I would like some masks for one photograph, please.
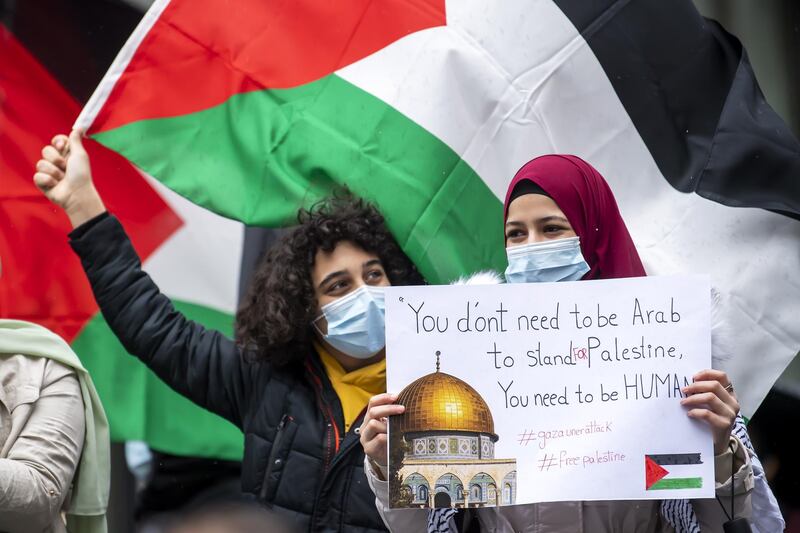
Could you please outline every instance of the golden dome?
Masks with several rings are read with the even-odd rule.
[[[398,429],[402,432],[461,431],[490,434],[495,441],[493,418],[487,404],[475,389],[461,379],[438,371],[420,378],[405,387],[398,396],[397,403],[405,406],[405,413],[399,417]]]

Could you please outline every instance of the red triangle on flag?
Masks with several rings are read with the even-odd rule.
[[[70,343],[98,309],[79,259],[69,247],[67,235],[71,229],[67,216],[44,197],[36,188],[32,179],[42,148],[58,132],[68,133],[80,109],[78,104],[11,34],[4,26],[0,23],[0,152],[0,260],[3,264],[0,279],[0,318],[14,318],[34,322],[49,328]],[[134,167],[120,155],[87,138],[84,143],[90,155],[95,183],[106,205],[122,222],[143,261],[181,227],[182,220]]]
[[[646,485],[646,489],[648,489],[662,478],[669,474],[669,472],[650,458],[651,457],[646,456],[645,457]]]

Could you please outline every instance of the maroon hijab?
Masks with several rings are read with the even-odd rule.
[[[645,276],[645,271],[607,182],[593,167],[578,157],[570,155],[546,155],[534,159],[525,164],[516,174],[509,185],[504,205],[504,222],[508,215],[509,200],[516,186],[526,180],[535,183],[553,199],[565,215],[580,239],[581,251],[591,270],[581,279],[604,279]]]

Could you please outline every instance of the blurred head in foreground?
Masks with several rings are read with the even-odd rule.
[[[252,504],[232,503],[209,507],[187,513],[184,517],[167,529],[166,533],[295,533],[296,529],[288,526],[284,520],[268,510],[258,505]]]

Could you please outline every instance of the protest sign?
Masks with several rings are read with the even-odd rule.
[[[464,285],[386,288],[387,388],[407,410],[389,421],[390,503],[392,507],[473,507],[571,500],[714,498],[713,440],[707,424],[689,418],[680,403],[682,391],[697,371],[710,367],[710,282],[705,276],[677,276],[577,282],[468,286]]]

